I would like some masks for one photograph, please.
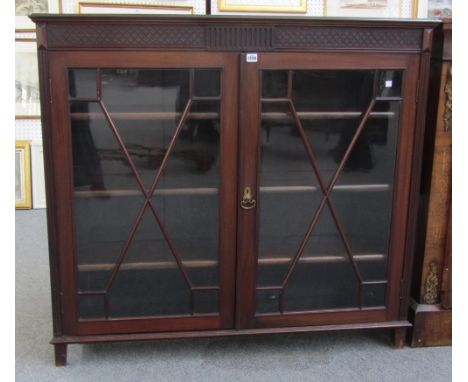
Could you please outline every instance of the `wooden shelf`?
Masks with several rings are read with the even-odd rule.
[[[178,112],[113,112],[109,114],[112,119],[121,120],[177,120],[181,117],[182,113]],[[100,119],[105,119],[104,114],[99,112],[82,112],[78,113],[71,113],[71,118],[75,120]],[[196,120],[219,119],[221,113],[213,112],[194,112],[188,114],[188,119]]]
[[[110,197],[123,197],[140,196],[144,196],[140,190],[85,190],[83,191],[75,191],[75,197],[84,198],[95,198],[99,197],[103,198]],[[186,195],[213,195],[218,194],[219,189],[215,188],[173,188],[169,189],[157,189],[153,195],[171,195],[175,196]]]
[[[361,185],[335,185],[333,189],[335,191],[367,192],[377,192],[386,191],[390,190],[390,185],[386,184],[365,184]],[[313,192],[321,190],[316,186],[267,186],[265,187],[260,187],[260,192],[269,193],[299,192],[306,192],[310,191]]]
[[[391,97],[376,97],[376,101],[381,102],[399,101],[403,101],[403,98],[399,96],[395,96]]]
[[[181,117],[182,113],[176,112],[113,112],[109,114],[111,118],[117,120],[177,120]],[[316,112],[298,112],[299,118],[304,120],[317,119],[353,119],[361,117],[363,113],[359,111],[350,111],[342,112],[338,111],[324,112],[318,111]],[[188,119],[197,120],[211,120],[220,118],[220,113],[216,112],[193,112],[188,114]],[[75,120],[100,119],[105,119],[104,114],[99,112],[81,112],[77,113],[71,113],[71,118]],[[261,115],[263,120],[287,120],[292,119],[291,113],[287,112],[263,112]],[[397,114],[393,112],[372,112],[369,117],[370,119],[389,118],[394,118]]]
[[[175,261],[164,261],[142,262],[137,262],[123,263],[120,268],[122,270],[139,270],[162,269],[175,269],[178,267],[176,262]],[[103,263],[99,264],[84,264],[78,265],[78,271],[109,271],[114,268],[115,264],[111,263]],[[218,264],[218,262],[214,260],[192,260],[188,261],[184,261],[183,263],[185,267],[190,268],[203,268],[216,267]]]
[[[154,261],[152,262],[147,261],[143,262],[137,262],[125,263],[121,265],[121,270],[140,270],[163,269],[176,269],[177,265],[175,261]],[[302,256],[299,261],[299,263],[310,264],[346,262],[350,260],[345,256],[321,255],[315,255],[313,256]],[[109,271],[114,268],[115,264],[111,263],[102,263],[98,264],[84,264],[78,265],[78,271]],[[214,260],[191,260],[182,262],[186,268],[209,268],[218,266],[218,261]],[[258,258],[258,265],[279,265],[290,264],[292,257],[269,257],[267,258]],[[359,262],[378,261],[382,261],[386,259],[386,255],[374,253],[376,254],[359,254],[354,256],[354,259]]]
[[[82,191],[75,191],[75,197],[82,198],[97,198],[120,197],[143,196],[142,192],[139,190],[84,190]],[[219,192],[218,188],[170,188],[166,189],[157,189],[153,195],[169,195],[173,196],[190,195],[215,195]],[[386,184],[365,184],[363,185],[336,185],[333,190],[336,191],[363,192],[380,192],[390,190],[390,185]],[[260,193],[274,193],[315,192],[320,190],[319,187],[313,186],[268,186],[264,187],[260,187]]]
[[[364,113],[357,111],[351,111],[341,112],[337,111],[325,112],[298,112],[297,114],[301,120],[322,119],[355,119],[361,117]],[[263,112],[261,115],[263,120],[288,120],[293,119],[292,114],[288,112]],[[394,118],[397,114],[393,112],[372,112],[369,116],[370,119],[377,119]]]

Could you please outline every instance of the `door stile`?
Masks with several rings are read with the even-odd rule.
[[[50,54],[51,58],[50,74],[55,80],[51,87],[51,98],[50,102],[55,111],[51,115],[51,123],[49,127],[51,134],[51,144],[54,148],[51,152],[52,158],[48,160],[54,166],[52,183],[54,187],[56,202],[55,212],[56,216],[56,244],[60,270],[61,280],[59,293],[62,300],[63,334],[72,334],[76,332],[77,300],[75,292],[77,285],[75,273],[76,263],[74,253],[74,211],[72,199],[73,191],[73,182],[72,147],[67,99],[64,95],[68,94],[68,80],[63,56],[55,52]]]
[[[247,62],[247,54],[240,54],[240,86],[239,155],[238,214],[238,244],[236,302],[237,309],[236,314],[236,329],[242,329],[253,328],[256,302],[255,292],[257,263],[258,233],[258,204],[250,209],[244,209],[240,204],[247,186],[252,191],[252,199],[257,200],[258,157],[259,153],[260,93],[259,66],[257,62]]]
[[[395,182],[396,186],[394,191],[392,224],[391,229],[391,243],[388,270],[389,287],[387,293],[387,320],[400,319],[400,306],[403,284],[405,283],[404,276],[404,261],[406,249],[407,231],[412,229],[408,225],[408,221],[410,205],[410,190],[412,179],[412,166],[415,147],[418,143],[415,139],[417,134],[416,117],[417,90],[415,82],[410,80],[419,76],[419,67],[420,61],[419,56],[408,56],[405,76],[401,117],[400,121],[399,138],[397,146],[397,157],[395,167]]]
[[[223,80],[221,84],[221,125],[222,125],[220,141],[221,162],[220,175],[220,193],[219,204],[224,207],[219,210],[219,236],[220,240],[219,249],[221,253],[219,267],[220,292],[219,297],[219,311],[221,318],[221,327],[226,328],[234,328],[235,314],[236,257],[237,253],[236,243],[237,219],[237,192],[238,140],[239,78],[238,55],[234,53],[226,55],[226,63],[223,67]]]

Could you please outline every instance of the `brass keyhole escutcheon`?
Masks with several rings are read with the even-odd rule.
[[[256,205],[256,200],[252,198],[252,192],[250,187],[245,187],[244,189],[243,198],[241,202],[241,208],[245,209],[246,210],[253,209]]]

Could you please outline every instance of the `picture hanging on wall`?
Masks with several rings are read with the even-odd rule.
[[[288,0],[284,1],[280,0],[219,0],[218,6],[220,12],[270,12],[293,13],[307,13],[307,0]]]
[[[15,143],[15,208],[28,209],[32,208],[31,189],[31,176],[30,153],[30,142],[28,141],[17,140]]]
[[[426,15],[430,18],[438,18],[451,17],[452,15],[452,0],[429,0],[428,3],[428,15]]]
[[[40,115],[40,102],[39,87],[38,70],[36,41],[17,41],[15,43],[15,115],[17,119],[32,118],[38,118]]]
[[[79,2],[77,11],[81,14],[193,14],[194,10],[192,6],[166,5],[129,4],[98,2]]]
[[[15,0],[15,29],[20,30],[27,30],[35,28],[34,23],[30,20],[28,16],[34,13],[61,13],[61,0]]]
[[[402,0],[324,0],[324,16],[349,17],[361,17],[384,18],[394,18],[401,17],[402,9]]]

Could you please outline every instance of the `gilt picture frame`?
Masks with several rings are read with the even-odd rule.
[[[32,183],[31,187],[32,191],[32,208],[37,209],[46,208],[45,176],[44,169],[44,151],[42,143],[36,142],[32,142],[30,146],[31,164],[31,179]]]
[[[391,18],[396,18],[401,17],[402,14],[403,0],[324,0],[324,16],[339,17],[346,17]]]
[[[31,172],[30,149],[30,141],[18,140],[15,143],[15,209],[28,209],[32,208],[31,181]]]
[[[80,14],[186,14],[190,15],[194,13],[194,9],[193,6],[166,5],[132,4],[104,2],[88,2],[83,1],[78,3],[77,8],[77,12]]]
[[[289,0],[285,1],[277,0],[218,0],[218,8],[219,12],[244,12],[277,13],[307,13],[307,0]]]

